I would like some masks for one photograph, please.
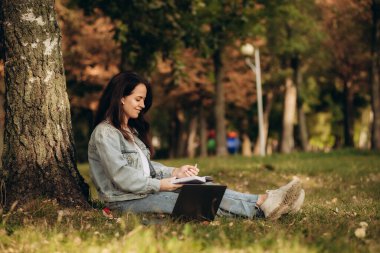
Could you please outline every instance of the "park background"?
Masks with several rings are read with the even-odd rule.
[[[94,115],[101,92],[111,77],[122,70],[134,70],[149,77],[154,89],[154,104],[148,116],[150,120],[158,157],[178,157],[206,155],[208,130],[216,130],[218,145],[225,146],[222,142],[229,130],[237,131],[245,149],[244,154],[250,155],[249,148],[258,155],[258,127],[255,80],[255,76],[245,62],[245,57],[240,51],[241,46],[247,42],[260,49],[261,61],[266,149],[268,153],[281,152],[288,153],[295,150],[310,151],[327,151],[344,147],[367,149],[374,148],[375,138],[371,131],[375,121],[371,99],[379,101],[379,95],[372,92],[374,85],[378,85],[379,67],[375,67],[377,78],[371,78],[371,67],[379,60],[371,61],[378,53],[379,42],[373,41],[371,1],[269,1],[228,1],[221,3],[212,0],[207,4],[201,1],[188,1],[175,5],[173,1],[141,1],[124,5],[117,1],[72,1],[62,0],[55,3],[62,34],[62,49],[78,159],[81,163],[87,161],[87,144],[91,133]],[[0,61],[1,101],[4,101],[4,67]],[[2,109],[1,125],[4,126],[4,113]],[[220,155],[226,152],[218,149]]]
[[[152,84],[154,95],[154,104],[147,116],[151,123],[152,137],[156,152],[154,158],[174,166],[185,163],[198,164],[203,173],[214,175],[217,181],[244,192],[255,192],[278,187],[295,175],[303,179],[308,198],[301,213],[276,222],[236,219],[220,219],[213,223],[197,224],[174,223],[161,217],[163,224],[154,224],[155,218],[117,215],[115,219],[104,217],[100,211],[101,203],[93,203],[94,211],[82,212],[61,206],[54,200],[44,200],[2,215],[0,234],[0,247],[7,252],[29,252],[74,251],[91,252],[147,251],[158,252],[191,251],[262,252],[267,251],[288,252],[377,252],[379,248],[379,151],[380,146],[379,31],[379,1],[374,0],[210,1],[177,1],[57,0],[54,6],[62,36],[62,51],[78,167],[82,175],[90,185],[92,196],[97,198],[88,176],[87,147],[99,98],[110,77],[121,71],[132,69],[148,77]],[[259,157],[256,79],[240,49],[247,43],[259,48],[263,91],[266,157]],[[242,144],[238,155],[227,156],[226,138],[229,131],[237,132]],[[0,105],[5,101],[4,59],[0,63]],[[206,150],[210,131],[215,131],[217,150],[211,154]],[[2,137],[5,123],[5,114],[2,108],[0,120]]]

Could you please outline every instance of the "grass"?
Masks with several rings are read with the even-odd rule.
[[[290,180],[294,174],[302,179],[306,194],[305,204],[300,213],[283,217],[276,221],[268,221],[261,219],[250,220],[238,218],[217,218],[214,222],[192,223],[183,223],[172,221],[169,217],[161,215],[149,215],[115,214],[113,219],[103,216],[100,209],[85,211],[60,207],[54,200],[43,200],[32,203],[28,208],[20,209],[16,208],[11,212],[2,214],[0,228],[0,252],[182,252],[380,252],[380,221],[379,217],[380,205],[380,153],[350,150],[343,150],[330,153],[296,153],[289,155],[275,155],[263,158],[246,158],[239,156],[220,158],[167,160],[162,162],[167,165],[178,166],[182,164],[197,164],[203,175],[213,175],[217,182],[227,184],[230,188],[244,192],[260,193],[280,186]],[[364,238],[355,237],[355,231],[363,220],[369,224]],[[88,164],[80,164],[79,169],[88,182]],[[97,197],[90,184],[94,199]]]

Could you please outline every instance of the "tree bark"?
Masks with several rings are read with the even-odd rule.
[[[351,82],[344,80],[344,132],[344,146],[348,147],[352,147],[353,145],[353,95],[351,89]]]
[[[252,148],[251,141],[249,137],[246,133],[243,133],[242,136],[242,155],[247,157],[251,157],[252,155]],[[259,150],[259,148],[257,149]],[[257,152],[259,153],[259,151]],[[257,143],[256,144],[257,146]]]
[[[371,138],[371,148],[374,150],[380,150],[380,79],[379,75],[380,61],[379,53],[380,49],[379,45],[380,39],[379,40],[380,32],[380,24],[379,20],[380,10],[380,0],[372,0],[372,28],[371,51],[371,69],[370,73],[371,81],[371,103],[373,115],[372,131]]]
[[[198,124],[198,120],[197,117],[193,117],[190,122],[189,128],[189,132],[187,144],[187,154],[189,158],[194,158],[196,153],[196,146],[197,148],[196,141],[196,136]]]
[[[221,50],[216,50],[213,55],[213,56],[215,83],[216,90],[215,91],[215,108],[216,130],[216,145],[217,143],[216,152],[217,155],[227,155],[226,141],[226,137],[225,114],[225,106],[224,87],[222,81],[222,70],[223,66],[221,56]]]
[[[70,114],[70,107],[66,87],[61,48],[61,37],[54,10],[54,0],[3,0],[3,7],[5,48],[5,76],[6,92],[5,113],[6,111],[3,163],[2,180],[5,180],[7,202],[2,204],[9,207],[15,200],[22,203],[39,198],[55,198],[61,203],[69,206],[76,205],[87,207],[88,187],[77,170]]]
[[[292,63],[293,73],[295,85],[297,89],[297,105],[298,127],[298,136],[300,140],[302,149],[304,151],[309,151],[308,131],[307,127],[305,114],[303,108],[303,99],[301,96],[300,92],[302,84],[302,74],[300,70],[300,60],[298,56],[297,56],[293,58]]]
[[[265,147],[266,147],[267,140],[268,136],[269,128],[269,116],[272,108],[273,102],[273,93],[272,91],[268,91],[266,96],[266,100],[264,113],[263,118],[264,131]],[[260,142],[259,135],[256,141],[254,149],[254,153],[255,155],[259,155],[260,153]]]
[[[1,74],[0,77],[0,157],[2,156],[4,143],[4,133],[5,115],[4,107],[5,97],[5,87],[4,78]],[[2,162],[0,160],[0,171],[2,167]],[[0,6],[0,11],[1,9],[1,4]],[[0,64],[2,64],[1,61]],[[1,33],[0,35],[1,37]]]
[[[187,154],[186,149],[187,151],[187,145],[188,135],[187,131],[183,128],[182,128],[180,133],[179,146],[177,154],[176,158],[177,157],[185,157]]]
[[[201,106],[200,111],[200,156],[203,157],[207,157],[207,125],[205,111],[203,106]]]
[[[308,134],[309,136],[308,132],[306,120],[306,116],[302,106],[298,107],[298,115],[299,133],[299,137],[301,142],[302,148],[302,150],[307,152],[308,151],[311,149],[309,147]]]
[[[285,92],[284,104],[283,117],[283,124],[281,144],[280,151],[283,153],[289,153],[293,150],[294,146],[294,122],[296,110],[297,91],[295,86],[291,77],[286,77]]]
[[[4,108],[5,96],[5,88],[4,77],[0,75],[0,156],[1,158],[3,152],[4,134],[5,114]],[[3,27],[3,0],[0,0],[0,64],[3,64],[4,57],[4,39],[3,41],[4,36]],[[2,163],[0,160],[0,175],[1,177],[1,173]]]
[[[172,128],[169,144],[169,158],[173,158],[177,157],[181,155],[180,150],[181,144],[181,137],[183,132],[184,122],[184,117],[183,113],[179,107],[177,106],[174,110],[172,115],[171,126],[171,130]]]
[[[173,115],[171,120],[170,123],[170,127],[172,131],[170,131],[169,140],[169,158],[172,159],[175,157],[176,153],[176,144],[179,143],[175,140],[177,140],[179,135],[178,132],[178,126],[176,117]]]
[[[185,113],[182,108],[179,108],[178,106],[177,110],[178,130],[178,136],[175,141],[176,141],[176,144],[175,157],[182,157],[186,156],[187,145],[187,141],[188,137],[186,126],[186,120]]]

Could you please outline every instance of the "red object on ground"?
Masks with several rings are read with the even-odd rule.
[[[105,217],[112,219],[113,217],[113,216],[110,209],[107,207],[106,207],[102,209],[102,212]]]
[[[107,207],[106,207],[104,209],[103,207],[103,211],[108,215],[111,214],[111,210]]]

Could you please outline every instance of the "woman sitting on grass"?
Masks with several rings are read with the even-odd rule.
[[[90,175],[99,194],[99,198],[112,210],[127,211],[138,213],[171,213],[179,193],[173,192],[182,185],[172,183],[172,179],[198,175],[199,169],[190,165],[185,165],[179,168],[168,167],[156,162],[150,161],[151,144],[148,139],[149,124],[144,120],[144,115],[152,105],[152,94],[149,82],[133,72],[122,72],[112,78],[101,97],[95,122],[96,126],[91,136],[88,149],[88,154],[90,169]],[[217,215],[240,216],[249,218],[262,217],[273,219],[278,219],[282,214],[297,212],[303,203],[305,194],[299,179],[295,178],[288,184],[279,188],[260,195],[246,194],[227,189],[221,202]]]

